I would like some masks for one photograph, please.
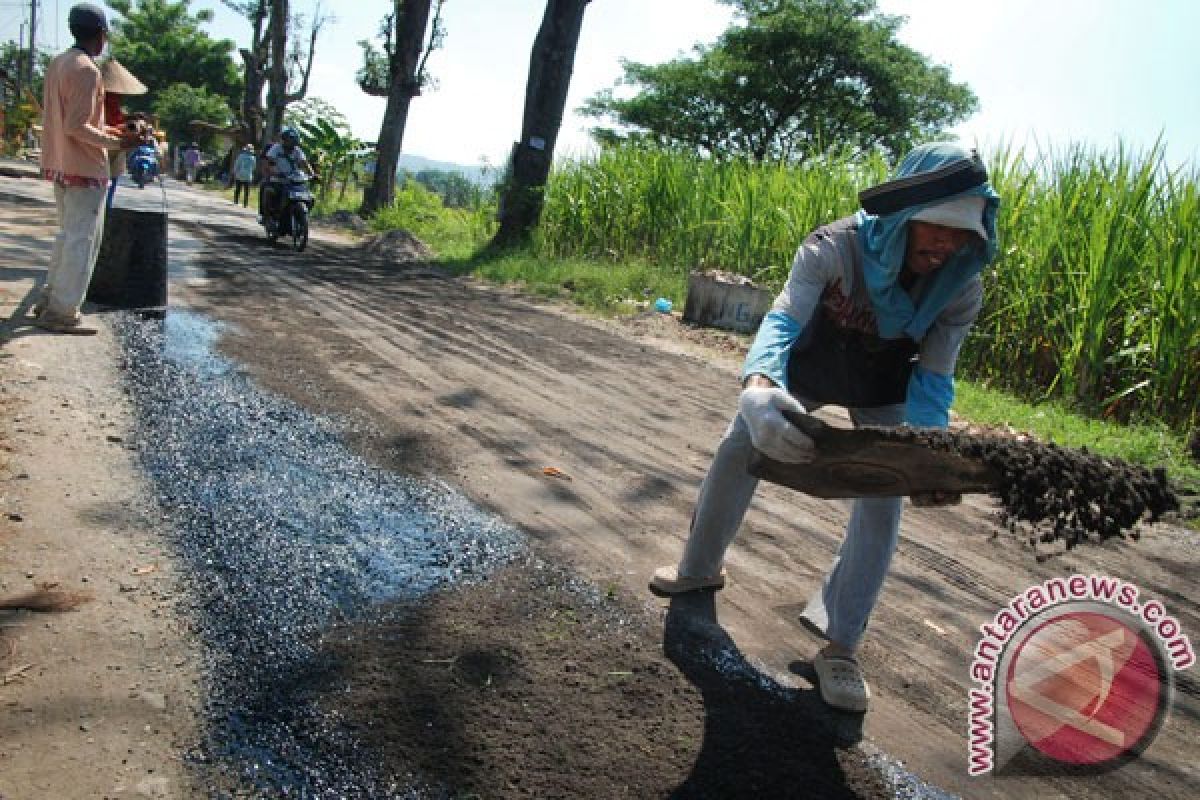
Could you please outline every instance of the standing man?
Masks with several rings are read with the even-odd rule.
[[[44,179],[53,181],[60,230],[55,240],[52,261],[41,301],[35,307],[37,327],[60,333],[95,334],[97,329],[84,324],[80,311],[96,260],[103,231],[104,210],[109,171],[106,151],[134,145],[134,137],[105,126],[103,81],[95,60],[107,42],[108,27],[104,11],[91,3],[79,3],[70,9],[67,22],[76,44],[50,62],[46,72],[43,105],[44,113],[41,164]]]
[[[861,211],[815,230],[798,249],[786,284],[759,329],[745,363],[738,411],[721,442],[700,491],[687,542],[678,564],[658,568],[650,582],[651,590],[663,595],[722,588],[725,582],[724,559],[758,485],[748,466],[756,450],[779,462],[806,463],[815,458],[815,443],[785,418],[783,411],[806,413],[828,404],[847,408],[855,425],[946,427],[954,393],[953,377],[959,350],[982,305],[981,274],[997,253],[996,220],[999,201],[979,155],[948,142],[920,145],[903,159],[893,180],[859,193]],[[833,708],[854,712],[866,711],[870,694],[856,655],[870,615],[878,599],[897,542],[902,508],[901,497],[855,499],[844,541],[822,586],[816,590],[801,617],[828,641],[812,661],[822,698]],[[911,498],[916,505],[957,504],[958,496],[935,492]]]
[[[240,193],[243,207],[247,207],[251,186],[257,167],[257,158],[252,144],[246,144],[235,160],[233,167],[234,182],[235,182],[233,201],[237,205]]]

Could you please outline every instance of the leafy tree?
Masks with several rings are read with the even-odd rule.
[[[757,160],[791,160],[815,149],[849,146],[865,150],[881,149],[895,156],[919,141],[934,138],[978,109],[977,98],[965,84],[953,83],[948,70],[896,40],[896,35],[905,18],[878,13],[875,0],[721,0],[738,9],[738,20],[712,45],[697,45],[692,56],[657,65],[625,62],[622,83],[640,88],[635,96],[619,99],[610,88],[589,99],[582,112],[598,118],[614,118],[623,129],[601,127],[592,131],[602,143],[632,138],[700,150],[718,158],[737,156]]]
[[[211,93],[205,88],[198,88],[182,83],[177,83],[159,91],[155,97],[153,112],[158,116],[160,127],[165,130],[170,140],[177,145],[195,139],[205,151],[214,151],[216,135],[212,130],[191,126],[191,121],[198,120],[216,126],[229,125],[231,114],[225,98]]]
[[[441,170],[419,170],[412,176],[414,180],[440,196],[445,207],[450,208],[471,208],[482,202],[484,191],[460,172]]]
[[[32,87],[27,85],[28,69],[28,49],[15,42],[0,43],[0,125],[3,129],[0,138],[0,151],[18,152],[24,146],[27,133],[40,118],[45,68],[50,59],[49,55],[39,52],[33,66]]]
[[[340,132],[348,135],[352,132],[346,116],[331,103],[319,97],[311,97],[290,105],[285,113],[284,124],[294,127],[305,125],[311,125],[323,120]]]
[[[441,46],[445,33],[441,23],[441,16],[444,0],[393,0],[393,9],[381,22],[382,51],[365,39],[359,43],[363,51],[363,64],[357,75],[360,88],[371,95],[387,97],[387,103],[378,139],[376,165],[371,184],[366,188],[360,213],[366,217],[380,208],[391,204],[395,196],[395,178],[411,100],[432,83],[426,66],[430,54]]]
[[[29,49],[16,42],[9,41],[0,43],[0,83],[5,101],[18,95],[18,88],[22,89],[29,84],[28,79],[29,66],[28,61]],[[33,65],[31,93],[40,100],[42,96],[45,69],[51,59],[51,55],[39,51]]]
[[[113,21],[112,49],[121,62],[149,88],[148,95],[127,97],[127,104],[131,110],[147,110],[157,102],[156,94],[166,88],[180,83],[204,89],[206,93],[222,98],[233,107],[238,107],[241,99],[241,79],[231,55],[236,47],[229,39],[213,40],[201,27],[213,19],[213,11],[205,9],[191,14],[189,7],[191,0],[111,0],[107,3],[124,18]]]

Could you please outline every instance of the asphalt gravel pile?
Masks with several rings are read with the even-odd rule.
[[[321,635],[332,623],[369,614],[381,599],[416,598],[433,590],[480,579],[524,552],[520,534],[442,484],[411,480],[371,467],[345,449],[337,424],[256,389],[231,363],[213,354],[217,329],[202,316],[174,310],[164,322],[122,315],[114,323],[122,348],[127,389],[138,414],[137,448],[163,514],[170,522],[195,626],[207,649],[209,734],[194,756],[226,796],[276,796],[389,798],[439,796],[435,790],[384,780],[340,721],[319,709],[314,699],[327,686],[333,667],[318,655]]]
[[[1081,543],[1125,536],[1137,540],[1141,523],[1158,521],[1167,512],[1179,511],[1179,500],[1169,484],[1165,470],[1152,470],[1120,460],[1024,438],[900,429],[888,432],[888,436],[983,461],[993,470],[999,481],[994,493],[1001,501],[1004,520],[1011,529],[1027,532],[1031,542],[1061,542],[1069,549]]]

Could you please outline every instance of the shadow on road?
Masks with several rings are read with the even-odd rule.
[[[826,707],[816,690],[783,686],[748,662],[717,620],[714,592],[702,592],[673,597],[666,618],[663,640],[664,654],[702,694],[705,714],[703,742],[693,768],[685,781],[670,796],[674,798],[803,796],[829,798],[875,796],[882,788],[852,746],[862,739],[862,715],[842,715]]]

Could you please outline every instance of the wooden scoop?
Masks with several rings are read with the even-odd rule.
[[[980,461],[957,454],[933,449],[911,441],[899,441],[888,429],[874,428],[838,429],[811,415],[784,411],[785,417],[815,441],[817,455],[813,463],[791,464],[775,461],[757,452],[751,462],[750,473],[759,478],[822,498],[904,496],[925,492],[988,493],[999,485],[998,477],[991,467]]]

